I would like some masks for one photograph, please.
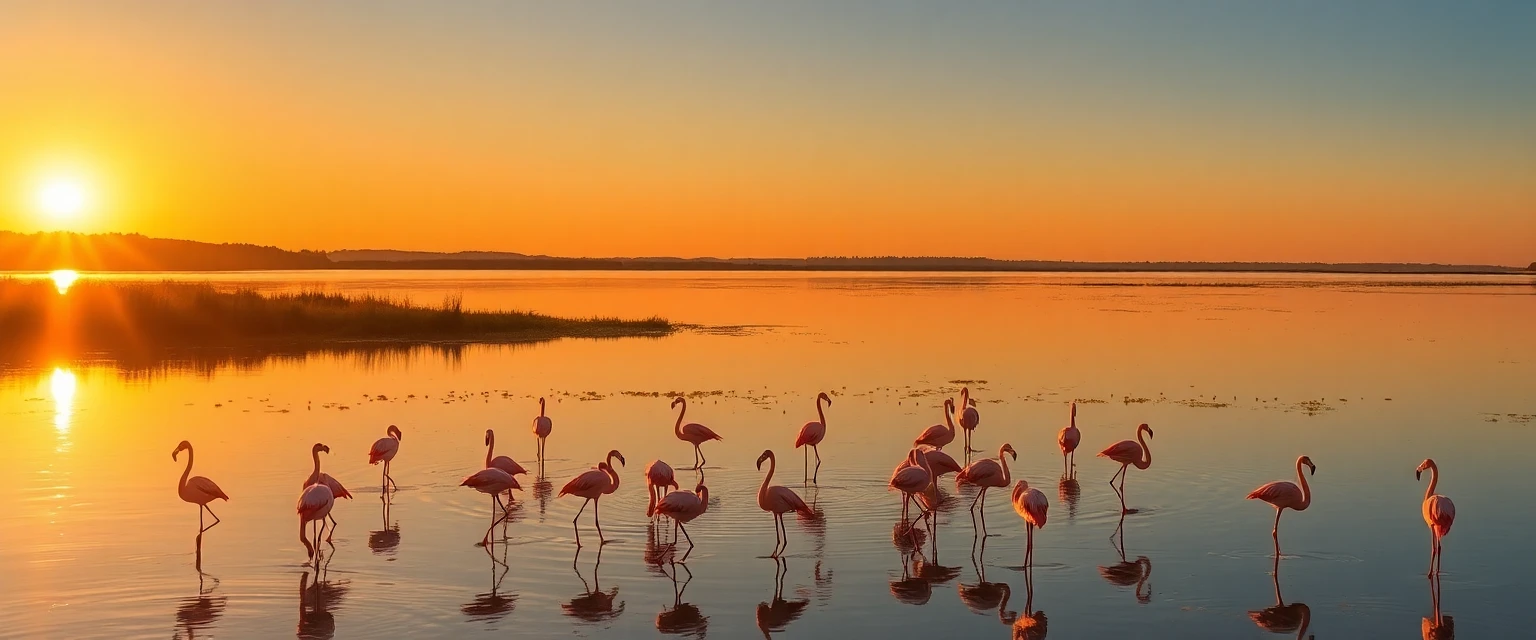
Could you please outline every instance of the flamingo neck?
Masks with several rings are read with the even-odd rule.
[[[955,435],[956,429],[953,420],[954,406],[952,401],[946,401],[945,412],[946,426],[948,431],[951,436]]]
[[[675,436],[679,439],[683,439],[683,433],[682,426],[684,417],[686,413],[686,401],[679,403],[680,410],[676,420],[674,430]]]
[[[315,479],[315,483],[319,481],[320,471],[320,465],[318,455],[320,450],[316,449],[312,449],[313,469],[313,475]],[[190,467],[190,458],[189,460],[189,469]]]
[[[493,457],[494,441],[494,435],[492,434],[487,437],[487,450],[485,462],[485,467],[490,468]]]
[[[1070,411],[1069,426],[1075,429],[1076,408],[1075,403],[1071,406]]]
[[[1302,620],[1301,625],[1298,631],[1297,639],[1299,640],[1306,637],[1306,633],[1310,625],[1310,608],[1304,606],[1302,610]]]
[[[1004,621],[1005,624],[1012,624],[1008,620],[1008,613],[1006,610],[1007,605],[1011,596],[1011,588],[1005,583],[1003,583],[1003,594],[1002,599],[998,607],[998,613],[1000,621]],[[1016,620],[1016,613],[1014,617]]]
[[[545,417],[545,406],[546,402],[544,398],[540,398],[539,405],[540,403],[540,417]]]
[[[823,409],[822,400],[820,396],[818,396],[817,401],[818,421],[825,427],[826,423]]]
[[[1003,486],[1007,486],[1011,484],[1011,476],[1007,460],[1006,452],[1001,448],[998,453],[998,457],[1003,471]]]
[[[657,489],[654,485],[650,485],[650,482],[648,478],[647,482],[651,489],[646,512],[648,517],[654,515],[656,511],[657,501]]]
[[[187,450],[188,458],[184,471],[180,478],[178,488],[182,488],[186,487],[190,472],[193,466],[193,457],[194,457],[192,448],[189,446]]]
[[[969,405],[969,396],[968,387],[962,389],[961,396],[961,400],[959,408],[962,413]]]
[[[1143,437],[1144,430],[1138,428],[1137,435],[1137,440],[1141,447],[1143,454],[1143,459],[1136,462],[1135,466],[1144,470],[1150,466],[1152,459],[1149,446]]]
[[[707,510],[708,504],[708,491],[707,487],[705,487],[695,492],[699,499],[700,503],[700,511],[701,513]]]
[[[1425,497],[1426,500],[1433,496],[1438,482],[1438,466],[1432,462],[1430,463],[1429,468],[1431,475],[1431,479],[1429,485],[1426,490]],[[189,458],[189,466],[190,464],[190,456]]]
[[[614,456],[610,453],[606,460],[607,466],[605,470],[611,479],[611,487],[608,493],[612,493],[618,489],[620,484],[620,478],[612,464]]]
[[[758,493],[759,501],[763,502],[766,498],[771,479],[774,474],[776,466],[776,457],[771,454],[768,458],[770,466],[768,471],[763,480]]]
[[[1296,471],[1303,498],[1301,503],[1295,510],[1302,510],[1307,508],[1310,504],[1311,497],[1310,490],[1306,477],[1302,470],[1304,466],[1299,458],[1296,464]],[[1433,481],[1430,486],[1433,488]]]

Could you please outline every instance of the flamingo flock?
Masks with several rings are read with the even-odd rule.
[[[1050,500],[1026,480],[1015,477],[1008,463],[1019,455],[1011,443],[1001,444],[995,458],[980,459],[963,466],[942,450],[963,430],[966,459],[972,452],[972,433],[981,420],[968,388],[962,388],[958,407],[952,398],[942,402],[943,421],[921,431],[886,483],[902,497],[898,535],[918,536],[913,527],[922,519],[937,533],[936,508],[943,498],[938,489],[941,476],[954,472],[956,489],[969,484],[977,488],[970,505],[977,536],[986,538],[985,501],[989,489],[1011,487],[1010,502],[1025,528],[1024,567],[1033,568],[1035,531],[1046,526]],[[692,490],[681,490],[672,466],[655,459],[643,469],[648,495],[646,518],[672,520],[674,541],[679,534],[695,549],[686,526],[709,513],[711,496],[701,477],[706,463],[701,444],[724,438],[703,424],[685,422],[687,399],[678,395],[670,403],[678,411],[672,435],[692,445],[700,480]],[[322,471],[320,453],[330,453],[330,446],[317,442],[311,447],[312,467],[298,499],[299,537],[311,559],[319,556],[321,541],[331,542],[337,523],[333,513],[336,500],[353,496],[337,478]],[[529,472],[510,457],[494,455],[495,433],[487,429],[484,438],[484,467],[464,478],[460,484],[491,497],[491,523],[481,541],[491,546],[495,527],[509,520],[514,491],[523,489],[515,477]],[[625,456],[612,449],[601,462],[571,478],[558,493],[584,498],[572,522],[576,547],[582,547],[579,521],[589,503],[593,507],[593,525],[601,545],[609,542],[603,533],[599,512],[600,498],[619,491]],[[773,483],[778,460],[770,448],[756,458],[757,470],[768,464],[756,496],[758,508],[774,517],[775,543],[767,557],[781,559],[790,542],[783,518],[792,512],[805,519],[818,515],[794,489]],[[1272,533],[1276,562],[1280,557],[1279,522],[1285,510],[1306,511],[1314,497],[1308,479],[1318,468],[1307,455],[1295,460],[1296,482],[1284,480],[1267,483],[1247,494],[1247,499],[1264,501],[1276,509]],[[1431,534],[1430,578],[1441,574],[1442,545],[1455,520],[1455,506],[1448,497],[1436,493],[1440,478],[1439,466],[1428,458],[1415,469],[1416,479],[1430,473],[1421,512]],[[1136,427],[1135,439],[1116,442],[1097,454],[1121,465],[1108,482],[1119,500],[1122,518],[1137,511],[1126,506],[1125,481],[1131,466],[1147,471],[1153,463],[1148,440],[1155,435],[1146,423]],[[199,536],[221,522],[208,503],[230,497],[208,477],[192,475],[193,447],[183,440],[171,454],[174,461],[185,450],[188,461],[176,489],[181,500],[199,506]],[[822,461],[818,447],[826,442],[827,408],[834,404],[827,392],[816,395],[816,420],[806,422],[795,435],[794,448],[802,448],[807,485],[816,482]],[[401,451],[402,432],[392,424],[368,451],[369,464],[381,464],[381,495],[400,490],[391,475],[391,464]],[[1058,432],[1056,442],[1063,459],[1062,482],[1076,486],[1075,451],[1082,441],[1075,402],[1069,406],[1069,425]],[[538,463],[542,469],[546,441],[552,430],[543,398],[534,424]],[[1146,576],[1138,564],[1121,562],[1135,570],[1137,584]],[[914,505],[918,516],[907,520]],[[204,513],[214,520],[205,526]]]

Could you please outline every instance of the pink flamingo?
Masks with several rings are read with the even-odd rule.
[[[493,429],[487,429],[484,441],[487,447],[485,467],[499,469],[512,476],[528,473],[526,469],[508,456],[493,456],[495,436]],[[509,503],[513,498],[510,490],[506,491]]]
[[[1026,481],[1019,479],[1012,492],[1012,503],[1015,510],[1026,522],[1027,540],[1025,562],[1025,566],[1032,566],[1033,556],[1033,533],[1036,528],[1042,529],[1046,525],[1049,502],[1045,495],[1038,490],[1030,487]]]
[[[184,450],[188,452],[188,461],[177,487],[178,496],[185,502],[199,505],[200,537],[203,532],[219,524],[220,520],[208,507],[208,503],[216,499],[229,500],[228,496],[211,480],[202,476],[189,477],[193,464],[194,451],[191,444],[184,440],[179,443],[172,455],[174,462],[177,458],[179,453]],[[203,514],[205,510],[216,519],[212,525],[203,526]]]
[[[919,447],[928,462],[936,484],[944,475],[952,473],[960,473],[963,469],[959,463],[946,453],[925,445]]]
[[[971,448],[972,433],[979,424],[979,413],[969,395],[968,387],[962,387],[960,408],[959,425],[965,432],[965,442],[966,456],[979,450]]]
[[[397,454],[403,437],[399,428],[391,424],[387,429],[387,436],[376,441],[372,446],[369,453],[369,464],[373,465],[383,461],[381,493],[391,487],[398,489],[389,473],[390,464]]]
[[[1061,429],[1058,434],[1057,441],[1063,456],[1064,469],[1062,478],[1068,478],[1073,477],[1075,472],[1075,450],[1081,442],[1081,434],[1075,423],[1076,411],[1076,403],[1072,402],[1070,406],[1070,421],[1068,426]],[[1069,465],[1068,455],[1072,457]]]
[[[1289,508],[1298,511],[1306,510],[1310,505],[1311,495],[1307,481],[1301,470],[1304,464],[1314,476],[1316,467],[1308,456],[1302,456],[1297,459],[1295,466],[1299,485],[1288,481],[1276,481],[1265,484],[1248,494],[1246,499],[1257,499],[1265,501],[1276,508],[1276,517],[1272,534],[1275,544],[1277,563],[1279,555],[1278,534],[1278,524],[1285,508]]]
[[[768,461],[770,466],[757,494],[758,505],[761,509],[774,515],[775,521],[776,543],[771,558],[778,558],[787,546],[787,531],[784,527],[783,514],[793,511],[805,517],[814,517],[814,513],[798,494],[783,486],[770,485],[776,466],[776,459],[772,450],[765,450],[757,460],[756,465],[759,471],[764,460]]]
[[[532,429],[538,440],[538,444],[537,459],[542,463],[545,458],[545,445],[546,439],[552,431],[552,420],[545,415],[546,403],[545,397],[539,398],[540,414],[533,421]]]
[[[1124,497],[1124,486],[1125,478],[1129,466],[1134,465],[1139,469],[1146,470],[1152,462],[1149,446],[1140,436],[1144,432],[1149,439],[1154,436],[1153,431],[1147,424],[1143,423],[1137,428],[1137,441],[1125,440],[1115,443],[1098,454],[1098,457],[1107,457],[1123,466],[1111,479],[1110,484],[1120,498],[1123,514],[1136,512],[1126,508]],[[1115,483],[1115,477],[1120,477],[1120,484],[1116,488]]]
[[[493,499],[493,505],[492,512],[493,520],[483,539],[481,544],[489,544],[491,532],[496,525],[510,517],[510,513],[500,501],[500,494],[509,493],[514,489],[521,490],[521,487],[513,475],[502,469],[492,466],[481,470],[467,477],[461,482],[460,486],[467,486],[482,493],[490,495]],[[500,519],[494,519],[495,513],[499,507],[503,514]]]
[[[917,499],[935,485],[935,477],[929,464],[927,457],[921,449],[913,448],[904,462],[896,468],[888,483],[888,487],[896,489],[904,494],[903,513],[904,523],[908,514],[908,503],[916,501],[920,512],[920,517],[927,516],[927,508]],[[916,518],[908,525],[908,529],[916,522]]]
[[[299,516],[299,537],[306,547],[308,556],[312,558],[317,555],[320,537],[325,528],[325,520],[334,506],[334,495],[329,487],[322,483],[308,485],[303,491],[296,506],[296,511]],[[316,523],[313,546],[305,534],[305,526],[312,521]],[[317,442],[312,448],[313,452],[324,451],[328,453],[330,448]],[[315,455],[316,464],[318,467],[318,455]]]
[[[941,450],[943,446],[951,443],[955,439],[956,431],[953,421],[954,400],[950,398],[945,400],[943,407],[945,418],[945,424],[936,424],[925,429],[914,441],[914,446],[928,445]]]
[[[962,484],[968,483],[976,485],[981,488],[970,506],[973,518],[979,503],[981,507],[981,530],[984,535],[986,531],[984,498],[988,489],[994,487],[1007,487],[1012,481],[1005,454],[1011,454],[1016,462],[1017,454],[1011,444],[1005,443],[999,448],[997,460],[985,459],[974,462],[959,473],[956,482],[957,491]]]
[[[617,458],[621,465],[626,465],[624,457],[616,450],[610,450],[605,461],[599,464],[597,468],[583,472],[572,479],[563,487],[557,497],[569,494],[585,498],[583,505],[572,521],[578,548],[582,546],[577,525],[578,520],[589,502],[594,505],[594,520],[601,544],[606,542],[601,529],[598,505],[599,498],[604,495],[614,493],[620,485],[620,478],[610,463]]]
[[[821,462],[819,455],[819,444],[824,440],[826,433],[825,419],[822,405],[824,401],[828,407],[832,405],[831,398],[823,391],[817,398],[818,421],[807,421],[800,429],[795,442],[795,448],[806,447],[805,454],[805,474],[811,476],[812,483],[816,481],[817,475],[812,475],[809,467],[808,456],[811,449],[815,450],[817,460],[816,471],[818,475]]]
[[[723,440],[723,438],[704,425],[696,423],[683,424],[683,419],[686,412],[686,399],[680,396],[673,399],[671,406],[675,408],[681,405],[681,409],[677,418],[674,434],[679,439],[692,444],[695,450],[696,458],[696,463],[692,470],[701,470],[706,462],[699,445],[704,442],[712,440]]]
[[[690,522],[707,511],[708,503],[708,488],[702,483],[696,486],[695,492],[679,491],[674,491],[667,494],[656,506],[656,512],[673,519],[675,530],[680,530],[690,544],[689,554],[694,546],[684,524]],[[687,553],[682,557],[686,559]],[[674,530],[674,541],[676,535]]]
[[[329,474],[320,472],[318,455],[322,450],[329,454],[329,448],[317,443],[312,449],[312,457],[314,461],[313,471],[304,482],[304,487],[318,483],[326,485],[331,491],[334,499],[354,499],[351,493],[337,480]],[[328,514],[331,525],[331,536],[338,524],[333,513]]]
[[[657,512],[657,503],[666,495],[665,490],[669,486],[675,489],[680,488],[674,477],[674,472],[670,466],[661,460],[654,460],[646,466],[644,470],[649,496],[649,500],[647,508],[647,517],[654,517]]]
[[[1416,470],[1416,479],[1420,479],[1423,471],[1427,469],[1431,472],[1431,480],[1427,489],[1422,507],[1422,514],[1432,533],[1432,554],[1429,575],[1439,575],[1442,559],[1442,539],[1451,530],[1455,517],[1455,508],[1453,502],[1446,496],[1434,494],[1438,481],[1438,465],[1431,459],[1425,459]]]

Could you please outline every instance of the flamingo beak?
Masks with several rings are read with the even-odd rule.
[[[619,456],[615,456],[620,460],[622,466],[627,466],[627,463],[625,459],[622,455],[617,455]]]
[[[1421,480],[1421,477],[1422,469],[1416,469],[1415,474],[1416,481],[1417,480]]]

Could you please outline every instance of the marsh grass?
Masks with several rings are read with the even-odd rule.
[[[505,344],[573,337],[607,338],[668,335],[675,328],[665,319],[563,318],[522,311],[465,310],[461,295],[448,296],[438,307],[415,305],[408,300],[372,295],[348,295],[315,289],[269,294],[250,289],[221,289],[205,283],[79,281],[62,295],[49,280],[0,279],[0,340],[9,353],[23,347],[59,347],[74,352],[109,352],[208,347],[229,348],[268,347],[335,348],[354,343],[377,343],[398,345],[487,343]]]

